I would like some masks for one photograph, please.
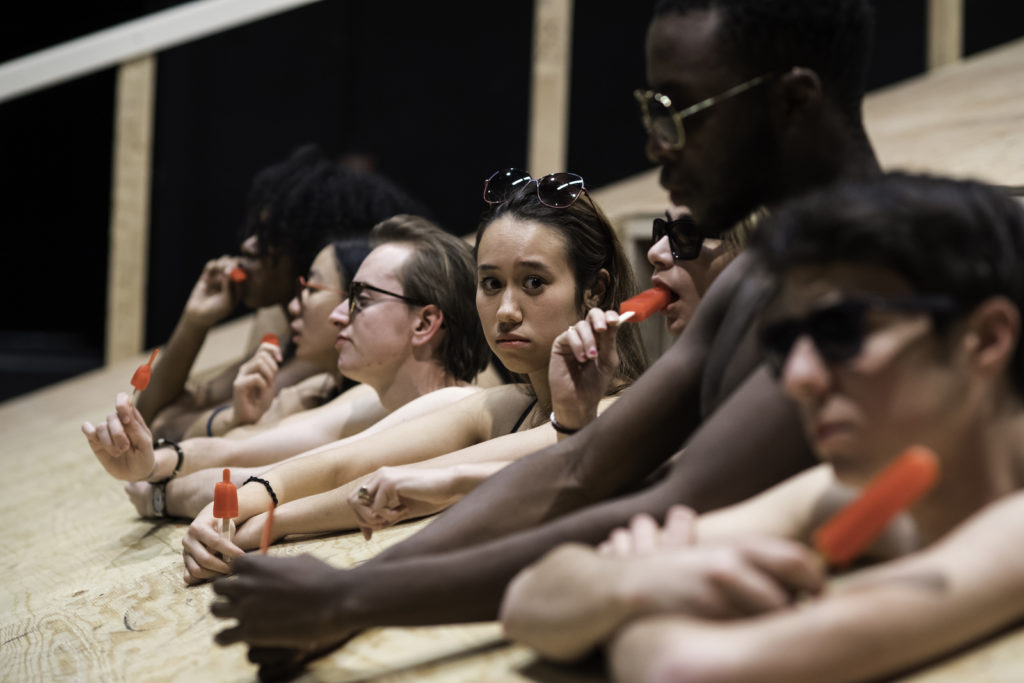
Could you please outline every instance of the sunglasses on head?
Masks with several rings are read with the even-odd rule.
[[[652,242],[657,244],[663,237],[668,236],[670,250],[675,260],[693,260],[699,256],[704,240],[704,236],[691,216],[685,215],[675,220],[668,220],[661,218],[653,219],[652,236]]]
[[[390,296],[398,299],[408,304],[418,306],[423,306],[428,305],[424,302],[399,294],[359,281],[353,281],[350,285],[350,289],[348,299],[349,304],[348,308],[350,318],[365,308],[366,304],[361,300],[362,296],[365,291],[371,291]]]
[[[917,296],[895,297],[867,296],[847,299],[826,307],[813,311],[802,317],[781,320],[764,325],[760,332],[760,341],[766,362],[776,376],[780,375],[790,351],[798,338],[805,335],[811,338],[820,357],[827,363],[839,363],[852,359],[859,354],[868,331],[865,324],[865,314],[870,310],[882,310],[912,313],[928,313],[937,318],[954,310],[955,304],[949,297],[921,295]]]
[[[483,197],[488,204],[500,204],[514,196],[531,183],[535,183],[538,200],[543,204],[551,208],[569,208],[583,193],[587,192],[582,176],[566,172],[549,174],[537,180],[521,169],[509,168],[494,172],[485,182]]]

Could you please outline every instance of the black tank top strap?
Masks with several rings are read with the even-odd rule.
[[[518,419],[512,429],[510,433],[516,433],[536,404],[538,400],[534,399],[527,407]]]

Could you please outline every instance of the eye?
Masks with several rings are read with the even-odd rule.
[[[528,291],[535,291],[540,289],[547,283],[540,277],[535,275],[531,275],[524,278],[523,284],[523,288]]]
[[[494,293],[501,289],[501,284],[495,277],[482,277],[479,282],[479,289],[485,293],[490,294]]]

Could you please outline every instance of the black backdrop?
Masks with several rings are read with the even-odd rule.
[[[332,154],[362,156],[430,206],[444,227],[460,235],[472,231],[483,206],[478,200],[482,179],[500,167],[525,164],[533,3],[485,3],[462,0],[439,3],[370,3],[353,0],[327,0],[161,53],[158,61],[146,346],[164,342],[205,259],[234,248],[249,180],[258,170],[281,159],[302,142],[317,142]],[[0,258],[6,303],[0,335],[0,400],[102,364],[110,190],[114,73],[112,69],[0,105],[0,220],[6,240]],[[648,168],[631,90],[643,83],[643,38],[651,3],[575,3],[569,166],[595,188]],[[179,3],[138,0],[134,1],[21,5],[18,16],[0,21],[0,62]],[[875,53],[869,84],[872,90],[923,71],[925,0],[880,1]],[[966,2],[965,49],[967,55],[1024,34],[1024,4],[991,0]]]

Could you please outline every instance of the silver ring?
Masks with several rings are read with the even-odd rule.
[[[368,504],[373,501],[369,491],[367,487],[361,486],[357,492],[357,497],[360,502]]]

